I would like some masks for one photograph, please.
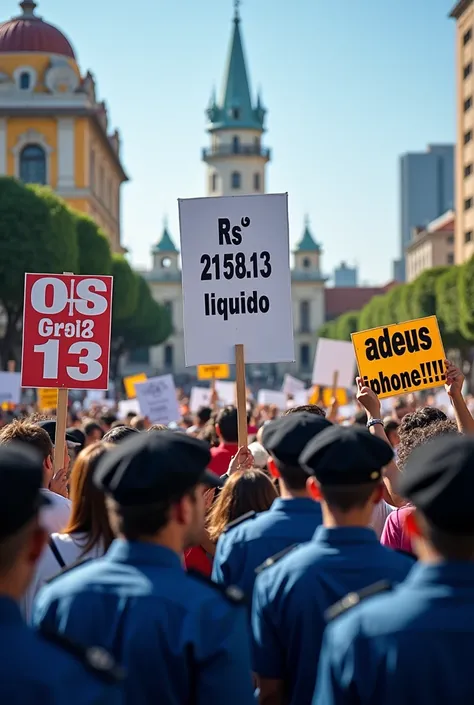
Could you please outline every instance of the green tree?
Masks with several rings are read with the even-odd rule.
[[[109,241],[106,235],[90,217],[82,213],[74,211],[79,251],[79,273],[87,275],[108,275],[112,274],[112,256]]]
[[[348,311],[338,317],[335,322],[336,339],[350,341],[351,339],[351,334],[359,330],[359,325],[360,313],[357,311]]]
[[[384,297],[383,295],[376,295],[364,306],[360,313],[359,322],[359,330],[364,330],[376,327],[382,324]]]
[[[401,293],[404,285],[397,285],[388,291],[383,297],[383,304],[381,304],[381,312],[383,320],[383,325],[388,325],[398,323],[399,321],[398,313],[399,313]]]
[[[450,267],[443,266],[425,270],[413,283],[413,290],[410,309],[414,318],[420,318],[426,316],[437,315],[436,283],[440,276],[449,271]]]
[[[337,319],[333,319],[335,320],[325,322],[318,331],[318,337],[330,339],[337,339],[336,330],[337,323]]]
[[[114,335],[114,325],[129,319],[135,312],[137,307],[139,290],[138,285],[139,278],[123,255],[115,253],[112,256],[112,274],[114,278],[113,287],[113,308],[112,313],[113,319],[113,326],[112,335]]]
[[[168,313],[165,308],[153,299],[147,282],[139,275],[135,273],[138,295],[135,309],[129,317],[117,322],[113,325],[113,352],[111,362],[111,370],[113,378],[117,377],[120,360],[123,354],[139,348],[146,348],[159,345],[165,341],[172,332],[172,324]]]
[[[444,343],[447,348],[456,349],[460,350],[462,358],[465,358],[469,344],[465,337],[461,334],[461,328],[459,298],[459,291],[461,271],[461,267],[454,267],[449,268],[437,278],[435,285],[436,301],[436,310]]]
[[[416,318],[416,316],[413,311],[412,305],[413,297],[414,281],[400,286],[400,293],[397,306],[398,320],[399,323]]]
[[[21,337],[21,321],[23,308],[24,278],[26,272],[45,273],[60,273],[64,271],[77,271],[78,253],[76,232],[74,220],[65,203],[46,187],[31,187],[25,186],[15,179],[0,177],[0,306],[6,319],[0,344],[0,367],[4,370],[9,359],[18,360]]]
[[[460,271],[458,285],[459,299],[460,333],[468,340],[474,340],[474,257],[459,267]]]

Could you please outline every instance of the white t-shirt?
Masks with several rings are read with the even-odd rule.
[[[31,618],[32,605],[36,595],[45,582],[57,575],[63,568],[58,562],[49,545],[46,546],[36,567],[35,573],[27,591],[21,601],[21,608],[25,618],[29,622]],[[78,561],[87,560],[100,557],[104,552],[102,546],[96,546],[90,551],[83,555],[83,549],[87,539],[87,535],[83,533],[73,534],[74,535],[53,533],[51,539],[54,543],[66,566],[66,567],[71,565]]]
[[[390,513],[396,509],[383,500],[375,506],[372,516],[372,520],[370,525],[374,530],[376,534],[378,539],[380,540],[386,520]]]
[[[41,510],[40,520],[42,525],[50,534],[61,531],[66,528],[69,521],[72,506],[70,500],[47,489],[44,488],[40,491],[47,497],[51,504],[50,506],[46,507]]]

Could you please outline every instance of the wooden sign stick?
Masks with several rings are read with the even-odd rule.
[[[56,473],[64,467],[64,463],[66,440],[67,415],[68,411],[68,389],[58,389],[55,438],[54,465],[54,469]],[[72,272],[63,272],[64,275],[72,275]]]
[[[236,396],[238,420],[238,443],[239,447],[247,447],[248,441],[248,430],[247,417],[246,394],[245,365],[244,348],[243,344],[237,344],[235,348],[236,374]]]
[[[339,371],[335,370],[333,374],[332,393],[332,398],[336,399],[337,392],[338,386]]]

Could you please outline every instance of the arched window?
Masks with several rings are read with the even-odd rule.
[[[232,172],[231,177],[231,188],[234,189],[240,189],[241,187],[241,176],[240,172]]]
[[[258,173],[254,173],[254,190],[258,192],[259,190],[260,192],[261,186],[260,173],[256,172]]]
[[[21,151],[20,156],[20,179],[26,183],[33,183],[46,185],[46,156],[45,151],[40,145],[34,144],[25,146]]]
[[[304,270],[305,269],[309,269],[311,266],[311,259],[307,257],[305,257],[302,262]]]
[[[233,138],[232,145],[232,151],[234,154],[238,154],[240,151],[240,140],[238,136],[234,136]]]
[[[310,333],[310,303],[307,299],[300,302],[300,331],[303,333]]]
[[[19,86],[20,90],[29,90],[31,85],[31,76],[29,72],[24,71],[20,74],[19,81]]]

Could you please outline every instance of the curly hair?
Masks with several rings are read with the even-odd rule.
[[[326,413],[324,409],[319,406],[315,404],[309,404],[307,405],[301,405],[289,408],[285,413],[284,416],[291,414],[304,412],[323,417],[326,417]]]
[[[415,429],[420,429],[426,427],[431,424],[440,421],[446,421],[447,417],[444,412],[437,408],[428,406],[420,408],[415,411],[404,416],[400,423],[398,431],[400,438]]]
[[[397,450],[397,464],[400,471],[403,471],[407,461],[414,449],[426,443],[436,437],[449,434],[460,434],[455,421],[444,419],[436,420],[432,421],[427,424],[413,427],[402,435],[399,429],[400,443]],[[425,408],[430,409],[430,407]]]

